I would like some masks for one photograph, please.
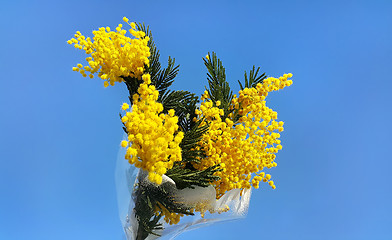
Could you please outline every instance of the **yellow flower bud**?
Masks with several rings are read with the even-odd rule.
[[[124,148],[128,145],[128,142],[124,140],[121,142],[121,147],[125,147]]]
[[[122,106],[122,110],[124,110],[124,111],[128,109],[129,109],[129,104],[125,103],[123,103]]]

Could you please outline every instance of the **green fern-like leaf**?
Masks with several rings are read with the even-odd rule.
[[[191,128],[187,131],[184,133],[184,137],[181,143],[180,142],[180,146],[182,150],[182,162],[185,163],[199,163],[201,159],[205,159],[205,152],[201,150],[198,150],[198,144],[202,138],[203,134],[207,132],[209,127],[208,125],[200,126],[200,125],[202,121],[198,120],[200,121],[195,122],[192,128]]]
[[[171,169],[167,171],[166,175],[175,181],[177,189],[194,188],[194,186],[207,187],[214,181],[221,179],[213,174],[216,172],[221,171],[218,164],[201,171],[200,170],[185,168],[179,165],[176,165]]]
[[[169,90],[158,96],[158,102],[162,102],[164,109],[163,113],[167,113],[170,109],[174,109],[176,115],[179,119],[178,123],[182,131],[186,132],[190,128],[191,120],[196,116],[195,111],[197,101],[198,103],[198,99],[194,94],[187,91],[171,91]]]
[[[209,58],[207,59],[203,59],[204,63],[208,70],[207,77],[209,87],[207,90],[211,98],[211,100],[215,102],[219,100],[224,109],[228,108],[228,106],[233,98],[233,94],[227,81],[226,80],[225,69],[220,59],[218,59],[216,55],[213,51],[212,54],[208,54]]]
[[[252,88],[256,87],[258,83],[262,83],[265,78],[266,78],[266,74],[264,73],[262,73],[259,77],[258,75],[260,68],[259,66],[255,72],[255,67],[254,65],[251,71],[250,69],[249,78],[248,77],[246,71],[244,75],[245,82],[244,80],[244,85],[238,80],[241,90],[242,90],[245,88]]]
[[[160,95],[166,92],[171,85],[174,81],[174,79],[178,73],[179,69],[179,65],[175,65],[175,59],[169,56],[168,60],[168,64],[167,68],[161,69],[161,65],[159,61],[160,57],[160,53],[156,46],[151,32],[148,26],[140,23],[136,25],[137,30],[145,32],[150,39],[148,43],[148,47],[150,48],[150,58],[149,56],[150,65],[147,67],[146,65],[146,72],[150,74],[152,83],[160,93]]]

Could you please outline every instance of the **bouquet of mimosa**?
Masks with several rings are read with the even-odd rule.
[[[207,54],[203,59],[207,72],[208,85],[199,99],[195,94],[185,90],[177,91],[169,89],[179,70],[179,66],[175,64],[175,60],[169,57],[167,68],[162,68],[159,60],[160,56],[152,37],[151,31],[143,24],[137,24],[124,17],[124,21],[129,27],[126,31],[120,23],[113,32],[108,26],[93,32],[93,38],[86,37],[78,31],[68,43],[78,49],[85,50],[87,65],[78,64],[72,69],[89,78],[100,77],[105,87],[119,83],[125,83],[129,93],[129,102],[122,103],[120,116],[125,136],[120,144],[123,149],[117,169],[117,184],[121,199],[120,214],[127,239],[151,239],[161,236],[175,236],[183,231],[222,220],[246,216],[252,188],[258,189],[260,183],[265,182],[275,190],[275,184],[267,170],[278,165],[275,161],[277,151],[282,149],[280,134],[283,130],[283,122],[277,120],[277,113],[265,105],[268,92],[276,91],[292,84],[292,74],[285,74],[279,78],[269,77],[254,67],[239,84],[240,90],[234,95],[226,79],[224,67],[214,52]]]

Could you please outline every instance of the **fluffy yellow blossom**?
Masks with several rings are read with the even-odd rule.
[[[144,32],[135,30],[135,23],[130,23],[132,37],[126,36],[126,30],[122,29],[122,24],[119,24],[115,31],[111,31],[109,27],[102,27],[97,31],[93,31],[93,39],[87,36],[87,38],[78,31],[73,38],[67,41],[68,44],[73,44],[75,48],[83,50],[90,56],[86,58],[88,65],[83,68],[82,63],[73,68],[73,71],[78,71],[85,77],[87,76],[86,72],[90,72],[92,78],[96,72],[97,76],[104,80],[104,86],[114,85],[115,82],[121,82],[123,81],[122,77],[133,77],[140,78],[144,71],[144,67],[149,65],[149,61],[150,51],[147,45],[149,38]],[[124,16],[123,20],[128,23],[128,19]]]
[[[121,142],[121,146],[125,148],[128,144],[128,142],[124,140]]]
[[[240,91],[233,99],[231,103],[231,109],[238,111],[240,117],[237,122],[233,119],[234,115],[230,114],[228,118],[222,121],[223,110],[219,108],[221,102],[216,102],[215,107],[206,92],[201,96],[202,102],[200,108],[196,110],[196,114],[198,114],[200,119],[204,117],[205,124],[209,124],[209,131],[204,134],[199,144],[200,149],[204,150],[207,157],[199,164],[195,164],[196,168],[202,170],[214,165],[219,164],[223,170],[216,173],[221,179],[213,183],[216,189],[217,195],[219,199],[225,192],[235,188],[258,188],[260,181],[268,182],[271,187],[275,189],[274,181],[270,181],[272,175],[263,173],[265,168],[271,168],[277,166],[275,162],[276,154],[282,147],[279,132],[283,131],[283,122],[277,120],[277,113],[271,109],[267,107],[265,99],[269,92],[281,89],[292,84],[291,78],[293,74],[286,74],[279,78],[268,78],[253,88],[246,88]]]
[[[163,109],[162,104],[157,102],[159,93],[154,86],[148,84],[151,82],[149,73],[142,76],[143,82],[139,87],[137,94],[134,94],[133,99],[132,111],[128,111],[122,119],[128,133],[128,140],[131,144],[129,146],[122,143],[121,146],[128,146],[125,157],[130,163],[148,172],[148,177],[150,181],[161,184],[162,180],[162,175],[166,173],[167,169],[171,169],[174,162],[182,160],[181,149],[179,145],[184,137],[184,133],[178,130],[178,117],[174,115],[175,111],[171,109],[168,114],[162,113]],[[128,107],[123,105],[124,110]]]
[[[129,109],[129,104],[125,103],[124,102],[122,106],[122,110],[124,110],[124,111],[128,109]]]

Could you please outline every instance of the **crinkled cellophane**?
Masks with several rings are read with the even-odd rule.
[[[170,225],[162,219],[160,221],[164,229],[155,231],[161,237],[151,234],[148,235],[147,240],[156,239],[173,239],[183,232],[205,226],[208,226],[214,223],[242,218],[247,215],[251,194],[251,189],[233,189],[224,194],[219,200],[216,200],[216,195],[215,188],[211,185],[208,187],[196,187],[193,189],[187,188],[180,190],[176,188],[174,181],[163,174],[163,180],[161,186],[149,181],[146,172],[128,163],[124,158],[125,152],[125,148],[120,148],[118,155],[115,173],[119,214],[120,218],[125,234],[127,240],[136,240],[136,236],[138,231],[138,223],[135,214],[135,190],[136,186],[146,188],[157,188],[157,190],[164,188],[165,191],[170,193],[171,197],[177,201],[180,201],[190,206],[194,206],[201,202],[206,209],[205,215],[198,212],[193,215],[184,215],[177,224]]]

